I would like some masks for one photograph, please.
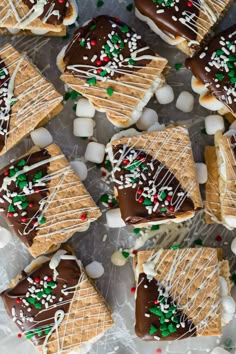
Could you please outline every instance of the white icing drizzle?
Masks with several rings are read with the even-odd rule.
[[[57,348],[58,346],[57,354],[61,354],[62,352],[62,350],[60,348],[60,343],[58,331],[58,328],[62,322],[65,316],[65,314],[63,310],[57,310],[54,316],[54,325],[50,331],[47,335],[44,341],[42,348],[43,354],[47,354],[48,350],[47,349],[47,344],[49,340],[50,337],[54,331],[56,331],[57,339]]]

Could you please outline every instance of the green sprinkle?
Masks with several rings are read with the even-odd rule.
[[[172,322],[169,326],[168,324],[168,329],[170,333],[173,333],[177,331],[176,327]]]
[[[130,255],[130,253],[125,251],[122,251],[122,254],[124,258],[128,258]]]
[[[27,332],[26,337],[28,339],[32,339],[30,338],[34,337],[35,334],[32,332]]]
[[[108,96],[112,96],[114,92],[114,90],[113,89],[109,87],[108,89],[107,87],[107,91],[106,89]]]
[[[38,309],[42,309],[42,304],[38,302],[34,304],[35,308]]]
[[[234,77],[235,75],[235,70],[231,70],[228,74],[229,77]]]
[[[74,90],[72,90],[71,93],[71,98],[72,100],[76,100],[77,98],[82,96],[80,93]]]
[[[19,184],[20,189],[23,189],[26,185],[27,187],[28,182],[27,184],[27,181],[20,181]]]
[[[17,177],[17,181],[23,181],[27,180],[27,178],[25,174],[22,174]]]
[[[15,167],[15,168],[9,170],[9,177],[13,177],[19,170],[19,169]]]
[[[166,313],[165,317],[168,319],[171,318],[173,313],[172,312],[171,310],[170,312]]]
[[[109,194],[103,194],[100,198],[100,202],[104,202],[107,203],[109,198],[108,195]]]
[[[152,335],[157,332],[158,329],[153,325],[151,325],[149,330],[149,334]]]
[[[43,172],[41,171],[37,171],[39,172],[36,172],[33,178],[34,183],[35,182],[41,178],[42,178],[43,174]]]
[[[224,342],[224,345],[226,349],[233,349],[231,348],[232,346],[232,339],[230,338],[226,338]]]
[[[121,28],[121,32],[124,33],[128,33],[129,31],[129,27],[126,25],[125,25]]]
[[[41,217],[39,220],[40,225],[41,224],[45,224],[46,222],[46,218],[45,217]]]
[[[179,322],[179,321],[178,317],[173,317],[172,322],[173,322],[178,324]]]
[[[232,77],[234,78],[230,78],[230,82],[233,84],[235,84],[236,82],[236,77]]]
[[[170,332],[166,330],[167,331],[164,331],[161,333],[162,337],[165,337],[169,336]]]
[[[222,49],[218,49],[217,51],[216,49],[216,53],[218,56],[223,55],[225,54],[223,50]]]
[[[183,64],[181,63],[176,63],[174,66],[176,71],[178,71],[182,68]]]
[[[76,111],[77,105],[75,103],[72,108],[75,112]]]
[[[165,323],[165,317],[163,315],[160,319],[160,323],[163,324]]]
[[[5,75],[3,70],[0,70],[0,76],[4,76]]]
[[[202,245],[202,240],[200,239],[196,239],[194,242],[195,245]]]
[[[52,289],[49,287],[48,287],[44,289],[45,294],[49,295],[50,293],[51,295]]]
[[[220,73],[216,73],[215,76],[219,81],[222,81],[224,78],[224,74]]]
[[[162,212],[166,212],[167,210],[168,209],[164,207],[159,210]]]
[[[13,205],[11,203],[8,207],[8,212],[15,212],[15,209]]]
[[[160,308],[156,307],[153,307],[149,309],[150,312],[160,317],[164,315],[163,314]]]
[[[89,78],[87,81],[88,84],[91,85],[96,85],[97,80],[96,79],[94,76],[93,78]]]
[[[100,76],[104,77],[109,73],[105,70],[103,70],[100,74]]]
[[[168,330],[168,328],[167,324],[163,324],[160,326],[160,330],[163,331]]]
[[[79,43],[79,45],[83,47],[85,44],[85,39],[82,39]]]
[[[135,60],[131,59],[129,59],[128,63],[133,66],[136,64]]]
[[[98,8],[103,6],[104,5],[104,1],[100,0],[97,1],[97,6]]]
[[[35,304],[36,300],[35,298],[29,297],[28,299],[27,297],[27,302],[31,304]]]
[[[64,99],[63,97],[64,101],[68,101],[70,99],[71,95],[71,93],[70,92],[66,92],[64,95]]]
[[[56,286],[56,283],[52,281],[51,281],[47,283],[49,285],[47,286],[54,287]]]
[[[161,201],[165,200],[165,199],[167,195],[165,192],[162,192],[158,194],[158,195],[161,200]]]
[[[49,327],[45,329],[44,332],[46,335],[50,333],[51,329],[51,327]]]
[[[160,229],[160,226],[158,225],[152,225],[151,227],[151,231],[158,230]]]
[[[29,205],[29,203],[27,202],[22,202],[21,205],[22,209],[26,209]]]
[[[201,134],[206,135],[207,135],[206,129],[204,128],[205,129],[201,129]]]
[[[22,167],[26,165],[26,160],[23,159],[21,160],[17,163],[17,166]]]
[[[171,246],[171,249],[175,250],[180,249],[180,245],[175,245]]]
[[[96,24],[94,24],[90,26],[90,30],[92,30],[96,29]]]
[[[142,228],[134,228],[133,231],[134,235],[135,233],[136,235],[140,233],[141,229]]]
[[[37,298],[40,299],[43,297],[44,293],[45,292],[41,291],[37,293]]]
[[[38,336],[42,336],[43,332],[41,328],[37,328],[39,329],[35,329],[34,333],[38,335]]]
[[[145,198],[143,204],[143,205],[147,206],[151,206],[152,205],[152,201],[148,198]]]
[[[142,161],[138,160],[134,160],[132,163],[125,167],[126,170],[130,171],[134,170],[139,167],[142,163]]]
[[[126,6],[127,11],[131,12],[133,8],[133,4],[131,2],[130,4]]]

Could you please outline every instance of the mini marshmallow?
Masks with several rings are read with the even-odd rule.
[[[199,98],[199,102],[201,106],[212,111],[217,111],[223,108],[224,106],[225,105],[216,98],[216,97],[212,95],[208,92],[205,92],[201,94]]]
[[[219,275],[220,287],[220,294],[223,298],[223,296],[227,296],[228,294],[228,286],[227,282],[224,277],[220,276]]]
[[[120,251],[117,251],[113,253],[111,257],[111,262],[116,266],[124,266],[127,262],[127,258],[124,257]]]
[[[218,115],[210,115],[206,117],[205,118],[205,129],[207,134],[210,135],[214,135],[217,131],[221,131],[224,132],[225,128],[224,124],[224,120],[222,116]]]
[[[211,352],[210,354],[229,354],[229,352],[224,349],[225,348],[219,347],[215,347]]]
[[[194,76],[192,76],[191,83],[192,90],[196,93],[201,94],[208,91],[203,82],[202,82]]]
[[[136,125],[139,130],[146,130],[152,125],[158,121],[158,116],[155,110],[148,108],[144,108],[144,110],[140,118],[137,122]]]
[[[223,312],[221,317],[221,321],[222,325],[223,326],[227,325],[230,321],[231,322],[234,316],[233,314],[229,313]]]
[[[85,159],[88,161],[96,163],[102,163],[104,159],[105,151],[105,146],[106,145],[95,142],[92,142],[88,143],[85,153]]]
[[[160,104],[164,105],[173,102],[174,98],[174,94],[173,90],[171,86],[167,84],[166,84],[159,88],[158,89],[155,93],[156,98],[159,103]]]
[[[84,98],[80,98],[77,102],[76,107],[76,115],[77,117],[92,118],[95,116],[95,109],[93,105],[92,105],[88,99]]]
[[[223,296],[222,299],[222,305],[224,312],[231,314],[234,314],[235,310],[235,303],[234,299],[230,296]]]
[[[89,118],[75,118],[73,122],[73,132],[74,136],[81,137],[92,137],[93,135],[93,128],[94,130],[93,122],[94,121]]]
[[[35,146],[36,145],[40,147],[40,148],[44,148],[49,145],[52,144],[53,140],[53,138],[51,134],[46,128],[42,127],[39,128],[34,130],[30,133],[30,135],[32,140]]]
[[[75,173],[77,174],[81,181],[87,180],[86,179],[88,174],[88,170],[86,165],[83,161],[75,160],[76,161],[71,161],[70,164]]]
[[[236,120],[234,120],[234,122],[230,125],[229,130],[236,130]]]
[[[234,238],[231,244],[231,250],[236,256],[236,238]]]
[[[90,278],[95,279],[100,278],[104,273],[104,269],[103,265],[99,262],[95,261],[93,261],[85,267],[85,270],[87,274]]]
[[[208,174],[207,167],[205,163],[195,163],[196,172],[199,185],[200,184],[204,184],[206,183],[208,178]]]
[[[118,228],[126,226],[125,223],[121,217],[121,213],[119,208],[115,208],[117,209],[111,209],[106,212],[106,219],[108,227],[113,228]]]
[[[182,91],[178,97],[176,103],[176,108],[181,111],[187,113],[191,112],[193,110],[194,104],[194,96],[190,93],[187,91]]]
[[[137,131],[137,130],[133,128],[128,128],[130,129],[123,130],[117,133],[112,136],[111,141],[122,138],[123,137],[132,136],[140,134],[141,133]]]
[[[0,226],[0,248],[4,248],[9,242],[10,244],[10,242],[12,238],[11,233],[6,229]]]
[[[165,129],[165,125],[164,124],[160,124],[157,122],[155,123],[147,129],[148,132],[157,131],[161,131]]]
[[[78,16],[78,6],[76,0],[69,0],[70,8],[69,15],[66,16],[63,21],[63,25],[68,26],[74,24]]]

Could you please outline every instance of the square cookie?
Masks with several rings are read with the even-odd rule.
[[[12,34],[41,35],[64,36],[66,33],[66,26],[73,24],[78,16],[78,8],[76,0],[48,0],[44,1],[32,0],[2,0],[0,6],[0,34]]]
[[[68,46],[64,47],[58,56],[57,63],[59,68],[63,73],[61,79],[72,88],[77,91],[90,100],[97,110],[106,113],[108,119],[115,125],[119,127],[127,127],[135,123],[140,117],[144,108],[158,87],[162,86],[165,80],[163,76],[163,72],[167,64],[167,60],[159,56],[146,45],[138,34],[124,23],[117,18],[106,16],[99,16],[90,21],[76,31],[72,40]]]
[[[212,39],[196,54],[193,57],[186,60],[186,66],[193,72],[192,84],[192,88],[196,93],[200,94],[199,103],[204,107],[212,111],[217,111],[222,115],[226,115],[226,117],[231,123],[236,117],[236,57],[235,53],[236,33],[236,25],[233,26],[218,34]]]
[[[188,55],[192,55],[201,45],[224,14],[233,1],[231,0],[222,0],[218,1],[212,0],[201,1],[199,0],[180,0],[135,0],[135,13],[138,18],[148,24],[150,28],[166,42],[171,45],[175,46]]]
[[[220,283],[220,276],[225,278],[226,290],[226,294],[230,295],[229,276],[229,265],[227,261],[221,261],[220,252],[216,249],[207,248],[179,249],[177,246],[175,249],[152,251],[144,251],[138,252],[136,260],[137,287],[136,290],[136,321],[135,330],[137,335],[144,340],[155,340],[160,341],[180,340],[188,337],[201,336],[217,336],[221,335],[221,319],[222,313],[221,306]]]
[[[55,90],[54,86],[45,79],[34,65],[30,62],[25,53],[19,54],[10,44],[6,44],[0,51],[0,113],[1,117],[0,134],[0,155],[5,153],[18,143],[32,131],[37,127],[45,123],[49,120],[62,109],[62,96]]]
[[[21,158],[15,161],[0,172],[0,209],[7,221],[12,227],[18,237],[27,246],[29,251],[34,257],[51,251],[70,238],[74,233],[88,228],[90,223],[94,221],[101,215],[100,211],[76,174],[75,174],[70,165],[58,146],[53,144],[41,150],[37,148],[33,149]]]
[[[111,315],[111,311],[98,291],[85,273],[81,262],[73,255],[64,250],[59,250],[56,254],[45,257],[40,257],[34,260],[9,286],[10,287],[0,294],[8,314],[19,328],[20,332],[18,335],[20,343],[21,336],[25,336],[38,349],[39,353],[49,354],[56,353],[67,353],[81,351],[86,344],[95,342],[99,338],[114,324]]]
[[[111,141],[108,151],[110,152],[113,169],[112,175],[115,189],[115,194],[118,198],[122,218],[126,224],[157,224],[169,222],[180,222],[188,219],[194,216],[196,211],[202,207],[201,198],[192,153],[191,143],[189,137],[188,130],[183,127],[171,127],[161,131],[149,132],[130,137],[126,137]]]

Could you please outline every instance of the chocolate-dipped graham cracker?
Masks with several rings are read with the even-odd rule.
[[[44,354],[61,353],[68,353],[82,349],[83,345],[94,342],[104,334],[113,324],[110,310],[102,297],[86,275],[80,261],[73,255],[69,254],[64,250],[59,250],[58,252],[47,257],[40,257],[36,259],[23,271],[21,275],[11,283],[8,289],[1,293],[1,297],[3,301],[8,314],[19,328],[20,332],[18,336],[21,342],[21,332],[37,348],[39,352]]]
[[[194,216],[196,211],[202,206],[200,193],[192,153],[191,145],[187,129],[183,127],[173,127],[162,131],[158,131],[141,134],[131,137],[127,137],[111,141],[108,150],[111,156],[111,160],[113,167],[112,173],[116,195],[117,195],[121,211],[121,215],[126,224],[148,224],[163,223],[171,221],[178,222],[188,219]]]
[[[18,143],[32,131],[37,127],[45,123],[62,110],[61,102],[63,98],[55,89],[53,85],[46,80],[35,66],[30,62],[25,53],[19,54],[10,44],[6,44],[0,51],[0,116],[1,120],[0,125],[0,155],[5,153]]]
[[[78,15],[78,8],[76,0],[44,0],[40,1],[36,0],[2,0],[0,6],[0,33],[5,34],[24,34],[31,35],[29,34],[56,36],[64,36],[66,33],[66,26],[74,23]]]
[[[133,124],[140,118],[143,109],[150,99],[158,87],[162,86],[164,82],[163,72],[167,64],[167,60],[159,56],[146,45],[138,34],[119,19],[107,16],[100,16],[90,21],[76,31],[72,40],[68,46],[63,48],[58,57],[57,62],[59,69],[64,73],[60,78],[72,88],[87,97],[97,110],[105,112],[109,120],[115,125],[119,127],[127,127]]]
[[[226,294],[230,295],[229,268],[228,261],[222,261],[220,253],[217,249],[206,248],[182,249],[176,249],[138,252],[135,262],[136,278],[137,285],[136,292],[136,320],[135,329],[137,336],[144,340],[180,340],[188,337],[201,336],[216,336],[221,335],[222,315],[220,285],[223,277],[223,282],[227,284]]]
[[[100,216],[100,212],[98,208],[80,180],[74,172],[58,146],[51,145],[46,148],[41,150],[37,148],[34,149],[21,158],[2,170],[0,174],[0,205],[1,211],[21,241],[26,245],[33,256],[37,256],[48,252],[64,242],[77,231],[82,231],[88,227],[90,223],[94,221]]]
[[[218,112],[223,115],[231,122],[235,119],[236,115],[236,53],[235,49],[236,45],[236,25],[234,25],[229,28],[222,32],[221,32],[212,39],[196,54],[193,57],[186,60],[186,66],[193,72],[192,87],[194,91],[200,94],[199,103],[206,108]]]
[[[192,55],[200,46],[207,36],[211,33],[212,29],[218,22],[233,1],[231,0],[148,0],[135,0],[135,12],[137,17],[148,24],[150,28],[162,38],[166,42],[177,47],[188,55]]]

